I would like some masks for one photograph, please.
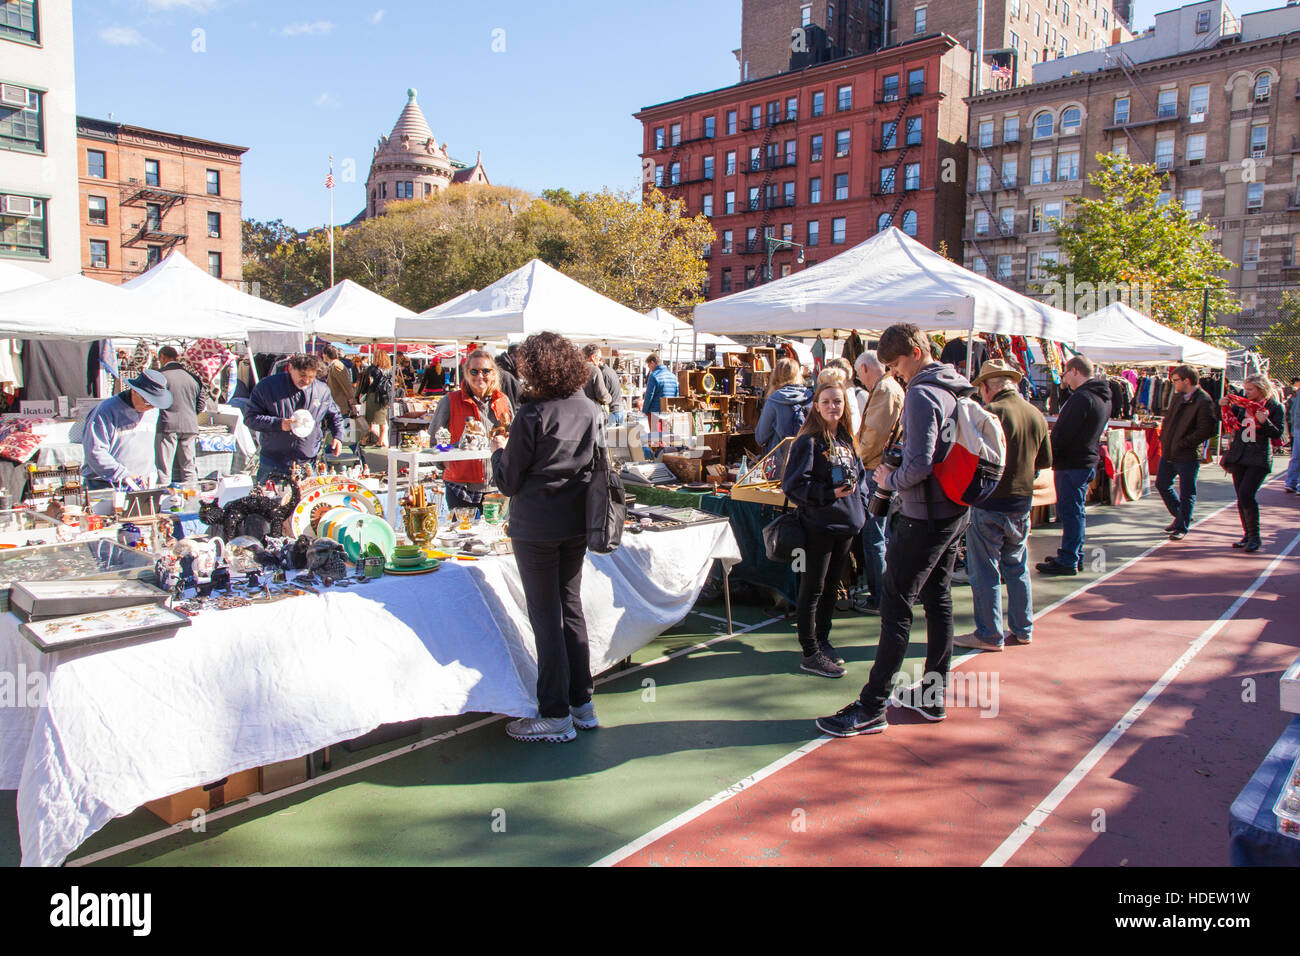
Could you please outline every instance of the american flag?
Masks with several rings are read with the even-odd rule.
[[[1003,79],[1008,81],[1012,79],[1012,71],[1007,67],[998,65],[994,65],[991,70],[993,78]]]
[[[325,187],[328,189],[332,189],[335,187],[335,183],[334,178],[331,171],[327,176],[325,183]]]

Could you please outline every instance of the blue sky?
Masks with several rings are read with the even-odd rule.
[[[733,50],[740,45],[740,0],[530,0],[448,3],[441,0],[316,0],[74,0],[78,113],[247,146],[243,171],[244,216],[305,228],[328,221],[328,195],[322,186],[331,152],[336,159],[336,220],[344,223],[364,206],[364,180],[376,139],[390,130],[413,85],[435,135],[457,160],[472,161],[480,148],[491,181],[535,191],[558,185],[574,190],[633,187],[639,180],[640,125],[630,115],[640,107],[731,84],[739,78]],[[1147,26],[1154,12],[1181,5],[1139,0],[1137,27]],[[1281,0],[1240,0],[1229,5],[1238,14],[1282,5]],[[346,181],[348,159],[354,164],[356,181]]]

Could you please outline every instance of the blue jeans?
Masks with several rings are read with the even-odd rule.
[[[625,423],[626,413],[622,410],[610,411],[609,424],[613,426],[619,426]]]
[[[1173,462],[1163,458],[1158,468],[1156,485],[1168,511],[1177,520],[1177,530],[1186,533],[1189,529],[1196,498],[1199,461]],[[1176,477],[1180,488],[1175,493],[1173,486]]]
[[[1028,541],[1030,526],[1028,513],[1007,513],[971,508],[971,524],[967,531],[967,568],[973,600],[977,637],[989,643],[1000,645],[1004,642],[1001,584],[1005,583],[1007,588],[1006,618],[1014,635],[1025,640],[1032,637],[1032,593],[1028,565]]]
[[[1054,470],[1054,483],[1057,500],[1057,509],[1062,531],[1062,539],[1057,558],[1059,564],[1072,568],[1077,567],[1081,560],[1086,531],[1086,514],[1085,505],[1088,489],[1095,475],[1095,468]]]
[[[868,590],[878,601],[883,592],[883,581],[886,563],[886,533],[887,515],[876,519],[868,513],[862,532],[862,541],[864,557],[864,565]],[[869,476],[867,480],[867,496],[869,501],[877,488],[877,483]]]
[[[1285,487],[1295,489],[1300,487],[1300,450],[1297,449],[1295,437],[1293,439],[1290,460],[1286,472],[1284,482]]]

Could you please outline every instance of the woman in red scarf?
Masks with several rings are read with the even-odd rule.
[[[1231,441],[1220,463],[1232,475],[1244,536],[1232,546],[1253,553],[1261,549],[1259,506],[1255,496],[1272,468],[1272,441],[1282,436],[1285,417],[1284,409],[1274,398],[1271,384],[1265,376],[1255,375],[1247,379],[1244,386],[1245,397],[1227,392],[1221,400],[1225,436]]]

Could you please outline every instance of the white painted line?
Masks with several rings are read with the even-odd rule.
[[[1170,684],[1239,611],[1264,583],[1278,566],[1300,543],[1300,534],[1297,534],[1282,553],[1278,555],[1247,589],[1214,624],[1207,628],[1114,726],[984,862],[982,866],[995,867],[1004,866],[1120,739]]]
[[[323,785],[358,772],[505,719],[506,715],[493,715],[417,742],[317,776],[269,795],[256,793],[241,801],[205,814],[204,821],[213,821],[252,809],[262,804]],[[188,820],[152,833],[64,863],[68,867],[85,866],[190,830],[193,820]],[[623,671],[612,671],[595,681],[596,685],[623,678],[642,670],[665,663],[674,659],[776,622],[782,618],[770,618],[762,622],[737,630],[734,635],[725,635],[689,646]]]
[[[662,837],[688,823],[806,755],[834,739],[827,735],[823,735],[714,795],[623,847],[593,863],[592,867],[611,867],[640,851]]]

